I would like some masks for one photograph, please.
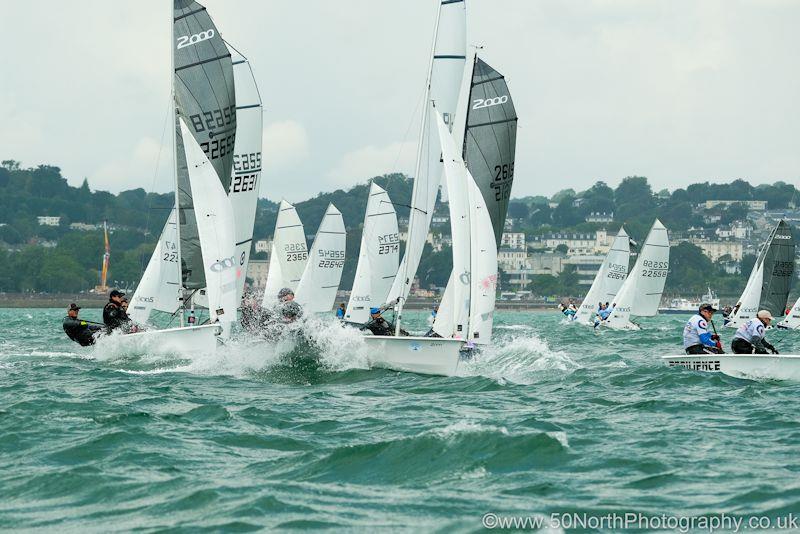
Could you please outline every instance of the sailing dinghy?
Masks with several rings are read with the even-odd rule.
[[[660,221],[656,219],[639,253],[636,263],[617,294],[613,300],[613,310],[609,316],[601,325],[615,329],[628,330],[638,330],[641,328],[630,320],[632,316],[644,317],[657,315],[659,305],[664,289],[669,268],[669,246],[668,232]]]
[[[433,327],[434,338],[382,338],[371,343],[380,344],[384,353],[376,357],[384,366],[428,374],[454,375],[462,358],[468,358],[477,346],[490,344],[492,335],[497,281],[497,252],[501,239],[513,182],[517,119],[516,112],[504,77],[476,55],[467,71],[460,74],[464,87],[454,108],[447,99],[435,99],[426,106],[426,119],[435,124],[441,156],[438,169],[443,169],[447,187],[453,243],[453,270]],[[455,28],[456,15],[463,17],[463,4],[443,1],[439,17],[452,17],[446,27]],[[407,285],[414,275],[407,262],[402,262],[397,282],[407,284],[399,295],[400,310],[408,294]],[[413,246],[410,220],[408,248]],[[420,353],[410,357],[408,353],[415,350]],[[441,57],[437,48],[433,57]],[[398,313],[398,328],[402,315]],[[419,187],[415,177],[414,189]],[[432,83],[438,80],[433,74]],[[457,42],[451,38],[447,43]]]
[[[782,219],[772,231],[759,253],[747,283],[734,311],[725,326],[737,327],[754,318],[759,310],[768,310],[775,317],[783,317],[785,313],[795,266],[795,245],[790,226]],[[784,323],[790,325],[794,323],[790,315]]]
[[[619,292],[628,274],[630,251],[630,240],[624,228],[620,229],[589,290],[584,298],[576,315],[576,323],[587,325],[594,325],[599,302],[611,302]]]
[[[460,89],[466,62],[466,8],[463,0],[441,0],[438,7],[424,100],[416,160],[407,239],[405,252],[387,298],[387,302],[397,302],[397,332],[399,332],[403,304],[407,298],[420,261],[434,211],[442,174],[442,154],[437,140],[439,127],[432,112],[434,102],[449,129],[456,123]],[[363,339],[369,348],[369,362],[371,366],[426,374],[449,375],[455,374],[464,340],[442,339],[418,336],[367,336]]]
[[[227,337],[232,323],[237,319],[237,278],[245,276],[236,257],[236,220],[229,195],[237,129],[237,116],[234,74],[230,52],[205,8],[194,0],[174,0],[172,18],[172,90],[175,205],[166,224],[159,243],[133,299],[132,318],[146,322],[152,310],[168,311],[180,317],[180,327],[134,333],[117,338],[116,344],[135,345],[184,350],[214,350],[217,336]],[[199,290],[204,290],[209,312],[209,324],[183,328],[185,304]]]

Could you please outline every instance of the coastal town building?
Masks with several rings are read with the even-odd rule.
[[[525,249],[526,245],[525,237],[525,233],[519,232],[506,232],[502,234],[501,241],[501,247],[513,249]]]
[[[251,259],[249,262],[246,277],[252,281],[252,289],[262,289],[266,286],[266,282],[269,265],[269,261],[265,260],[259,260]]]
[[[264,252],[269,253],[271,246],[271,240],[257,240],[255,243],[255,252],[257,253]]]
[[[37,219],[39,225],[44,226],[59,226],[61,217],[59,216],[38,216]]]

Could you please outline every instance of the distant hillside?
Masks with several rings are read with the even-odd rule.
[[[99,224],[106,219],[113,228],[110,282],[129,287],[137,282],[151,254],[173,201],[173,194],[147,193],[141,188],[114,194],[103,191],[92,191],[86,179],[80,187],[70,186],[58,167],[45,165],[23,170],[17,162],[5,160],[0,167],[0,291],[80,291],[94,286],[97,282],[103,244],[101,231],[70,229],[69,223]],[[640,241],[656,216],[671,230],[678,231],[692,227],[710,229],[747,216],[747,209],[741,205],[725,206],[706,212],[695,209],[698,204],[707,200],[764,200],[772,210],[785,208],[800,201],[795,185],[784,183],[754,186],[743,180],[722,184],[698,183],[683,189],[653,192],[645,177],[627,177],[615,189],[600,181],[585,191],[563,190],[549,198],[538,196],[510,200],[509,212],[513,230],[535,235],[551,232],[591,232],[602,226],[615,230],[624,222],[629,233]],[[311,241],[329,202],[333,202],[342,213],[348,231],[347,259],[342,285],[345,290],[350,287],[355,270],[369,183],[363,182],[348,189],[324,193],[295,204]],[[425,252],[418,272],[423,285],[445,284],[451,267],[450,250],[446,247],[439,253]],[[400,218],[408,218],[412,180],[400,173],[374,177],[376,182],[388,191]],[[259,199],[253,240],[269,238],[273,232],[279,199]],[[675,275],[668,278],[668,288],[680,290],[685,274],[677,261]],[[37,216],[61,216],[60,226],[38,225]],[[568,293],[575,284],[564,277],[557,289]],[[604,214],[611,222],[590,222],[592,214]],[[447,208],[439,203],[437,213],[446,214]],[[699,261],[697,250],[690,253],[692,260]],[[449,224],[437,229],[449,234]]]

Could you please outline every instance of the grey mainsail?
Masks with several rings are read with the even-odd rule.
[[[229,191],[236,130],[236,109],[233,72],[231,55],[205,8],[194,0],[174,0],[173,36],[175,109],[177,186],[178,190],[182,273],[184,288],[196,290],[205,286],[204,270],[183,142],[178,118],[182,117],[197,142],[209,159],[225,191]]]
[[[473,68],[463,152],[463,157],[486,203],[491,219],[498,248],[500,244],[513,182],[517,123],[517,117],[509,89],[503,76],[476,55]]]
[[[785,221],[781,220],[771,234],[763,252],[763,276],[760,303],[760,308],[768,310],[772,315],[777,317],[785,315],[786,308],[795,266],[795,245],[790,226]]]

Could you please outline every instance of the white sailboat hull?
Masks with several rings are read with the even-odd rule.
[[[399,337],[365,335],[364,340],[369,350],[368,360],[371,367],[383,368],[428,375],[452,376],[456,374],[460,360],[460,351],[464,345],[463,341],[454,339],[413,336]]]
[[[725,354],[721,355],[693,355],[663,356],[662,358],[669,367],[683,367],[691,370],[721,373],[738,378],[800,381],[800,355],[771,355],[737,354]]]
[[[98,344],[102,345],[108,343],[113,344],[115,350],[125,352],[145,352],[149,354],[168,353],[214,353],[217,347],[217,337],[221,330],[219,324],[208,324],[194,327],[182,327],[159,330],[153,330],[121,335],[101,336],[98,340]]]
[[[641,330],[641,327],[629,321],[621,322],[602,321],[600,324],[601,327],[605,327],[610,328],[615,330],[619,330],[636,331]]]

